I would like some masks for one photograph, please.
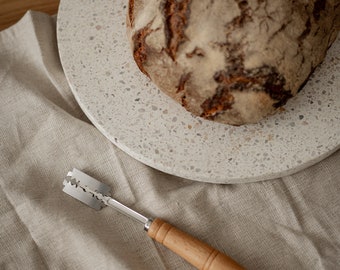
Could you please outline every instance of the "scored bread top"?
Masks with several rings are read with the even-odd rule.
[[[140,70],[145,74],[164,92],[173,98],[189,111],[196,115],[222,123],[237,125],[257,122],[265,116],[273,113],[295,95],[318,64],[324,59],[327,49],[335,39],[339,29],[339,15],[340,8],[335,1],[318,0],[314,1],[224,0],[130,0],[127,18],[127,25],[133,56]]]

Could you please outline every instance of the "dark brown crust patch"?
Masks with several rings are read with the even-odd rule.
[[[180,78],[178,86],[176,87],[177,89],[176,93],[182,92],[184,90],[186,82],[188,81],[191,75],[191,73],[185,73],[187,74],[182,74]]]
[[[305,25],[305,29],[298,38],[299,43],[300,43],[310,34],[311,30],[311,21],[309,16],[308,19],[306,21]]]
[[[146,37],[152,32],[151,26],[152,22],[149,23],[149,24],[135,33],[132,38],[134,45],[133,55],[136,62],[139,68],[143,73],[149,77],[149,75],[144,68],[144,63],[146,62],[148,53],[148,47],[145,41]]]
[[[232,20],[229,24],[229,26],[233,28],[238,27],[243,27],[245,23],[246,23],[252,20],[251,15],[251,10],[248,4],[248,1],[244,0],[235,0],[236,4],[237,3],[240,10],[241,14]]]
[[[202,57],[206,56],[205,55],[204,51],[200,48],[199,47],[195,47],[195,48],[192,52],[188,53],[186,53],[186,57],[189,58],[191,58],[196,55],[197,56]]]
[[[273,100],[277,101],[274,105],[274,107],[278,107],[284,105],[289,98],[292,97],[291,91],[284,90],[285,82],[285,78],[277,72],[276,68],[265,65],[263,67],[247,70],[241,70],[241,72],[235,73],[231,73],[227,71],[221,71],[217,72],[214,76],[215,81],[220,84],[229,86],[230,91],[263,91],[267,93]]]
[[[320,18],[320,13],[325,10],[326,4],[326,0],[317,0],[314,4],[313,12],[313,16],[316,21],[318,21]]]
[[[216,88],[216,91],[215,95],[210,98],[206,99],[201,105],[202,110],[203,108],[203,112],[201,115],[201,117],[212,120],[215,116],[224,111],[231,109],[234,102],[234,97],[230,92],[230,88],[226,85],[221,85]]]
[[[181,104],[184,108],[188,108],[188,103],[186,99],[186,95],[183,95],[181,99]]]
[[[264,66],[259,68],[248,70],[241,69],[237,72],[232,72],[225,70],[220,71],[215,73],[214,80],[218,83],[218,87],[216,89],[216,94],[211,98],[209,98],[202,103],[201,107],[203,110],[202,117],[210,119],[223,112],[231,109],[234,102],[234,99],[232,93],[235,91],[262,91],[268,94],[276,102],[272,105],[276,108],[283,106],[292,95],[291,92],[284,89],[285,79],[281,74],[280,75],[274,67]]]
[[[165,24],[165,28],[166,46],[167,46],[166,51],[173,61],[175,61],[178,48],[181,43],[185,41],[186,37],[185,36],[184,31],[188,22],[190,13],[190,4],[191,0],[184,0],[180,1],[174,0],[165,0],[161,6],[161,10],[164,15]]]
[[[134,0],[129,0],[128,11],[128,16],[131,28],[134,24]]]

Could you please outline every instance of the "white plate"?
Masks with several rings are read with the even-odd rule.
[[[340,68],[339,60],[340,50],[339,38],[329,51],[326,60],[315,72],[300,94],[288,102],[284,111],[257,124],[237,127],[220,124],[194,117],[171,99],[162,93],[139,71],[132,57],[126,35],[125,17],[127,10],[127,1],[104,0],[100,1],[64,0],[60,4],[57,27],[58,43],[62,64],[73,92],[82,109],[97,128],[111,141],[134,158],[152,167],[171,174],[198,181],[221,183],[244,183],[274,178],[291,174],[318,162],[338,149],[340,144],[340,84],[339,80]]]

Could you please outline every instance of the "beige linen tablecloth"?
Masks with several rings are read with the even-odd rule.
[[[0,33],[0,265],[0,269],[193,269],[184,260],[148,238],[140,224],[109,208],[97,212],[82,204],[62,192],[62,182],[66,173],[74,167],[78,168],[111,186],[115,198],[148,216],[160,217],[226,253],[249,269],[340,269],[340,151],[335,153],[316,165],[294,175],[262,182],[236,185],[220,185],[196,182],[168,175],[146,166],[133,159],[109,142],[86,118],[76,103],[65,78],[58,56],[54,18],[41,13],[30,12],[16,25]]]

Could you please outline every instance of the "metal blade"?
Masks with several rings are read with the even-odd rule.
[[[99,210],[105,206],[109,206],[115,209],[129,217],[134,219],[145,225],[146,231],[152,220],[131,209],[110,197],[110,190],[111,188],[107,185],[76,169],[73,169],[73,171],[68,173],[63,183],[64,186],[63,191],[69,195],[75,198],[94,209]]]
[[[74,168],[73,171],[68,173],[66,178],[64,180],[63,184],[64,186],[63,191],[69,195],[75,198],[94,209],[99,210],[106,206],[101,199],[96,196],[92,193],[87,191],[88,189],[92,190],[104,196],[109,196],[111,188],[107,185],[98,181],[86,174]]]
[[[71,178],[77,180],[79,184],[81,181],[81,185],[89,187],[90,189],[102,194],[102,195],[106,196],[110,196],[111,188],[111,187],[101,182],[90,176],[75,168],[74,168],[72,172],[69,172],[67,176],[71,176]]]

